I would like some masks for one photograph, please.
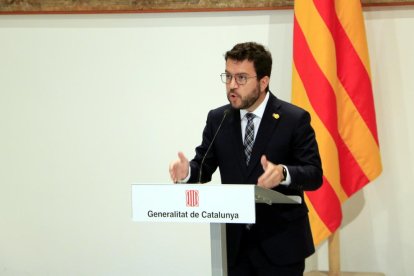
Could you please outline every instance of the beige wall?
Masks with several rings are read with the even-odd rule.
[[[237,42],[252,40],[268,45],[274,56],[275,64],[271,89],[282,99],[290,100],[290,89],[292,30],[292,10],[253,12],[160,14],[0,16],[0,275],[210,275],[209,228],[205,225],[167,224],[144,224],[131,222],[130,184],[136,182],[155,183],[169,181],[167,167],[179,149],[191,157],[199,141],[208,110],[226,102],[219,75],[224,69],[223,53]],[[409,121],[414,118],[413,103],[414,79],[411,74],[414,66],[412,31],[414,27],[414,7],[371,9],[365,11],[379,134],[384,166],[384,174],[346,204],[341,249],[343,269],[349,271],[381,271],[389,275],[412,275],[414,271],[409,261],[413,259],[414,238],[410,235],[414,225],[410,202],[414,187],[410,182],[413,178],[414,129]],[[325,243],[308,262],[306,270],[327,269],[327,253]]]

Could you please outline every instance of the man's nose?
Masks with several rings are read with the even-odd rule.
[[[236,88],[238,87],[238,83],[237,83],[235,78],[234,75],[231,79],[230,84],[229,82],[229,86],[231,89]]]

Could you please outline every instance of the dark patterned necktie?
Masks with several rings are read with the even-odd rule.
[[[252,150],[254,142],[254,125],[253,120],[255,116],[255,115],[251,113],[247,113],[246,116],[247,120],[248,120],[245,131],[244,148],[246,159],[246,165],[248,165],[250,160]]]

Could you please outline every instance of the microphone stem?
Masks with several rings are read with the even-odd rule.
[[[224,113],[223,117],[212,139],[209,145],[209,146],[206,151],[200,164],[198,184],[202,184],[201,179],[202,179],[202,175],[203,165],[206,158],[216,138],[227,115],[229,111],[230,110],[225,110]]]

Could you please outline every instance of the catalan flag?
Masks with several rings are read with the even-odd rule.
[[[294,0],[294,22],[292,92],[292,102],[310,112],[320,151],[324,171],[323,184],[319,190],[305,193],[305,199],[310,210],[309,215],[315,244],[319,244],[340,227],[342,218],[341,204],[351,196],[379,175],[382,169],[376,123],[368,53],[366,41],[363,14],[360,0]]]

